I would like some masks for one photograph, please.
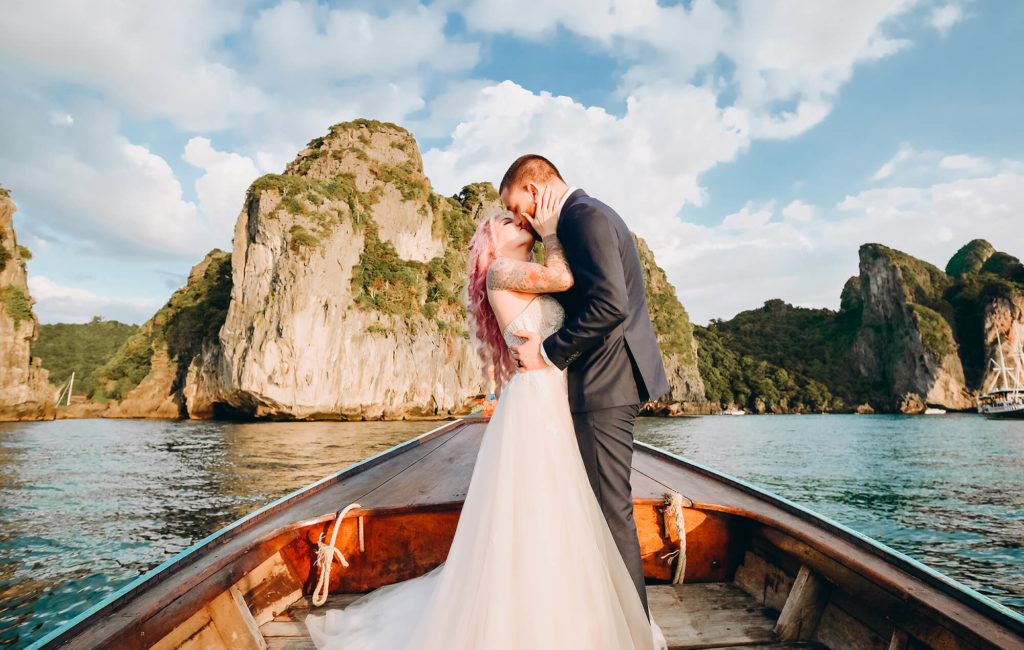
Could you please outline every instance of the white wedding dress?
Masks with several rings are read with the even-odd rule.
[[[504,389],[483,437],[460,519],[446,562],[424,576],[380,588],[343,609],[308,616],[306,624],[317,647],[351,650],[494,650],[651,649],[665,644],[658,626],[649,622],[593,493],[580,457],[568,405],[565,372],[549,368],[515,375]],[[510,331],[531,330],[546,336],[560,328],[565,314],[555,298],[540,294],[506,327],[504,335],[509,346],[521,343]]]

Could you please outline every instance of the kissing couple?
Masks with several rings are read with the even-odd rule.
[[[634,422],[643,403],[670,391],[647,308],[641,262],[628,227],[612,208],[565,182],[554,165],[541,155],[524,155],[511,164],[499,187],[506,212],[482,220],[470,243],[466,311],[486,369],[493,373],[499,399],[481,442],[472,478],[446,562],[423,576],[377,589],[343,609],[307,617],[307,625],[317,648],[420,650],[652,649],[665,646],[664,637],[648,611],[640,548],[633,517],[630,481]],[[543,241],[545,263],[533,262],[532,251],[536,240]]]

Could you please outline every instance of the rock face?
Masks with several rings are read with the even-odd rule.
[[[38,360],[30,357],[30,344],[37,336],[37,320],[31,308],[33,302],[28,292],[25,262],[30,256],[27,249],[18,245],[12,219],[17,206],[9,198],[8,191],[0,187],[0,421],[50,419],[55,415],[56,389],[49,384],[47,371],[39,366]]]
[[[662,355],[670,388],[670,394],[660,401],[645,405],[644,411],[648,413],[668,412],[673,414],[687,412],[702,412],[706,403],[705,387],[697,367],[697,343],[694,337],[694,329],[684,308],[678,300],[673,286],[668,282],[665,272],[656,264],[653,254],[644,240],[634,235],[643,268],[647,301],[657,339]]]
[[[410,133],[395,125],[361,121],[333,126],[329,134],[315,140],[287,167],[285,175],[264,177],[254,182],[236,226],[230,306],[217,343],[206,347],[189,370],[186,392],[187,412],[197,418],[223,412],[262,418],[370,419],[437,416],[467,411],[470,399],[483,391],[480,362],[468,335],[460,293],[465,272],[465,249],[484,201],[497,199],[494,188],[468,187],[460,201],[435,195],[424,175],[417,146]]]
[[[843,295],[846,303],[857,305],[861,310],[861,326],[847,359],[851,373],[864,382],[873,385],[883,404],[875,405],[891,411],[921,412],[929,405],[952,409],[969,409],[975,404],[967,386],[951,324],[952,312],[942,295],[952,284],[952,279],[940,269],[903,253],[877,244],[864,244],[860,250],[860,283],[848,283]]]
[[[215,248],[198,264],[192,268],[186,286],[176,291],[162,308],[133,334],[110,360],[96,371],[92,377],[95,387],[90,397],[93,403],[75,404],[59,409],[58,417],[176,418],[186,416],[184,393],[186,373],[191,362],[216,335],[224,321],[231,278],[231,255]]]

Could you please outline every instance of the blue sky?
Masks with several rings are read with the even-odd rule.
[[[448,195],[477,180],[497,181],[512,158],[530,150],[552,157],[568,180],[611,204],[651,246],[695,322],[728,317],[776,296],[799,305],[836,307],[844,279],[857,273],[857,246],[880,241],[940,265],[965,241],[982,236],[1013,255],[1024,256],[1024,130],[1018,124],[1024,103],[1024,4],[962,0],[768,1],[461,0],[327,3],[292,0],[261,2],[32,2],[13,0],[0,15],[0,80],[0,182],[13,193],[20,242],[31,247],[30,286],[41,322],[86,321],[95,314],[141,324],[185,281],[189,268],[214,246],[228,249],[246,186],[262,173],[279,172],[305,143],[339,121],[365,117],[398,122],[416,134],[433,187]]]

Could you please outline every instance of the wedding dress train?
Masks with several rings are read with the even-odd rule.
[[[308,616],[306,624],[318,648],[391,650],[510,649],[651,649],[665,644],[657,626],[649,622],[591,488],[580,457],[568,405],[565,374],[555,368],[516,374],[504,389],[482,439],[468,492],[446,562],[424,576],[378,589],[343,609]],[[541,294],[504,331],[510,346],[522,342],[509,332],[528,329],[546,336],[560,327],[565,314],[555,299]]]

